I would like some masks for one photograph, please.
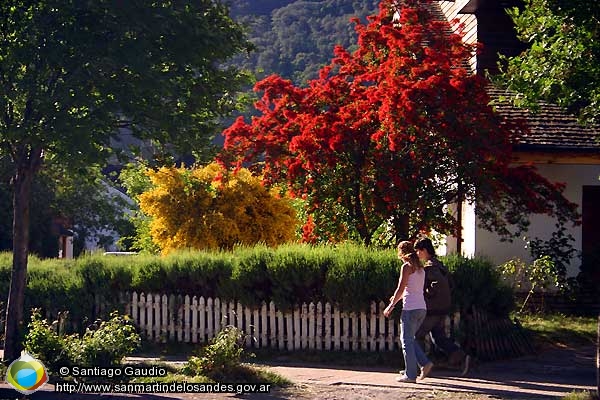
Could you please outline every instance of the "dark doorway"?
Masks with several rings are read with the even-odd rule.
[[[596,284],[600,284],[600,186],[583,186],[582,205],[582,272],[589,279]]]

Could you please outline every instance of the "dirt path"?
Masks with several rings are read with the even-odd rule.
[[[291,388],[274,390],[269,394],[190,394],[143,394],[135,395],[131,394],[123,395],[95,394],[69,394],[56,393],[52,387],[47,387],[42,391],[37,392],[26,397],[19,396],[15,390],[7,388],[0,388],[0,400],[21,400],[25,399],[36,400],[90,400],[94,399],[113,400],[167,400],[171,399],[194,400],[214,400],[237,399],[260,400],[339,400],[346,399],[359,400],[363,399],[382,400],[396,399],[401,400],[430,400],[434,399],[461,400],[498,400],[498,397],[480,394],[441,391],[437,390],[405,391],[390,387],[385,388],[356,385],[348,386],[337,386],[317,384],[297,385]]]

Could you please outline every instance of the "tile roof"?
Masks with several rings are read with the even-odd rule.
[[[502,99],[507,97],[507,92],[489,85],[488,92],[498,113],[505,117],[524,120],[528,126],[529,132],[521,137],[517,145],[517,149],[521,150],[593,152],[600,152],[600,126],[584,126],[580,124],[575,116],[556,105],[544,102],[540,102],[539,110],[535,112],[513,106],[508,100]]]
[[[563,151],[576,152],[600,152],[600,126],[584,126],[580,124],[575,116],[556,105],[544,102],[540,102],[539,110],[535,113],[523,108],[518,108],[510,104],[509,100],[499,101],[504,97],[508,97],[506,92],[489,84],[488,93],[495,102],[494,106],[498,113],[508,118],[517,118],[525,121],[529,128],[529,133],[521,137],[516,147],[519,151],[544,151],[559,152]],[[435,19],[446,20],[438,1],[426,1],[427,6]]]

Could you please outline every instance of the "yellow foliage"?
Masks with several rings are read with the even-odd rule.
[[[275,246],[292,240],[295,234],[297,221],[296,215],[289,198],[279,196],[274,190],[270,191],[261,184],[261,180],[244,167],[233,173],[226,170],[216,163],[212,163],[205,167],[192,169],[169,167],[162,167],[158,171],[148,170],[147,173],[154,187],[139,196],[141,210],[152,218],[151,227],[152,240],[160,247],[163,254],[182,248],[207,249],[229,249],[238,244],[250,244],[263,243],[270,246]]]

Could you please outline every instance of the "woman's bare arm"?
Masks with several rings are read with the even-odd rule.
[[[408,283],[408,278],[411,273],[409,264],[406,263],[402,265],[401,271],[401,275],[399,279],[398,285],[394,293],[390,299],[390,303],[389,304],[384,311],[384,316],[389,317],[393,309],[397,303],[401,298],[404,291]]]

